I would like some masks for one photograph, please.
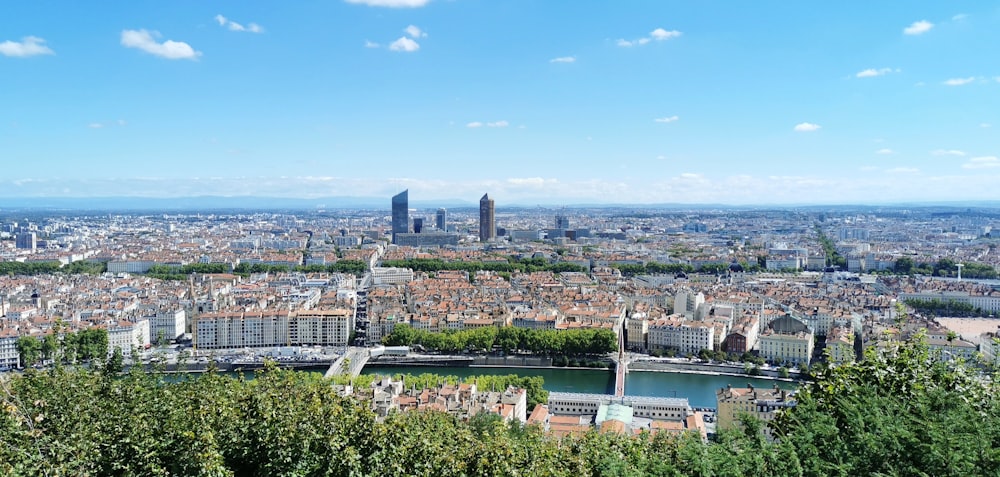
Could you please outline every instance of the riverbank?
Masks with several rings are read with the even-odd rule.
[[[781,376],[780,368],[768,367],[758,367],[759,374],[749,375],[742,365],[730,364],[701,363],[663,359],[659,360],[641,360],[629,364],[629,372],[638,371],[669,373],[710,375],[740,377],[751,377],[761,379],[794,382],[801,380],[801,374],[789,368],[787,378]]]

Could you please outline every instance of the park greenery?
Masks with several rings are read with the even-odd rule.
[[[26,276],[61,273],[70,274],[99,274],[103,273],[107,270],[107,266],[106,262],[99,262],[79,261],[64,265],[57,261],[37,261],[27,262],[5,261],[0,263],[0,274],[7,275],[15,275]]]
[[[446,261],[439,259],[425,259],[383,260],[381,266],[386,267],[408,268],[418,272],[436,272],[442,270],[455,270],[473,273],[480,271],[487,271],[511,273],[516,272],[534,272],[547,271],[556,273],[569,272],[587,272],[589,267],[585,267],[571,262],[551,262],[544,258],[518,258],[510,255],[506,260],[500,259],[493,261]]]
[[[841,255],[836,249],[832,240],[817,226],[816,228],[817,238],[824,252],[826,259],[826,264],[829,266],[838,267],[842,270],[847,270],[847,259]]]
[[[800,389],[795,407],[780,413],[770,428],[776,440],[765,439],[760,422],[746,417],[741,428],[723,431],[707,444],[691,433],[675,437],[668,433],[625,435],[595,431],[562,437],[551,436],[535,426],[502,423],[498,418],[480,416],[467,422],[440,412],[392,413],[382,421],[364,404],[339,396],[330,382],[315,374],[267,368],[250,381],[209,372],[197,377],[169,378],[135,369],[124,375],[62,365],[46,371],[33,370],[0,377],[0,474],[15,476],[53,475],[354,476],[372,475],[463,476],[805,476],[908,475],[959,476],[1000,474],[1000,397],[995,384],[960,363],[942,361],[919,342],[869,350],[863,361],[818,370],[815,381]]]
[[[415,328],[407,324],[398,324],[383,339],[383,344],[390,346],[422,346],[425,350],[448,353],[468,352],[490,352],[496,350],[504,353],[521,352],[543,355],[577,356],[605,354],[617,350],[617,339],[614,331],[609,329],[538,330],[508,326],[499,328],[491,326],[469,329],[434,332]]]
[[[162,265],[153,265],[146,274],[151,277],[166,280],[187,280],[191,274],[225,274],[232,273],[245,276],[257,273],[285,273],[293,271],[307,273],[336,273],[353,274],[357,276],[363,275],[367,270],[367,265],[364,261],[356,260],[341,260],[330,264],[321,265],[317,264],[296,266],[244,262],[232,268],[229,263],[195,263],[178,266]]]
[[[931,316],[952,317],[983,317],[989,315],[985,311],[969,303],[965,303],[952,300],[928,299],[906,299],[905,304],[920,313]]]

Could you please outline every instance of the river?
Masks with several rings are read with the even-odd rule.
[[[746,377],[640,371],[630,371],[626,378],[626,395],[687,398],[692,407],[716,407],[716,391],[728,385],[735,387],[746,387],[748,383],[758,387],[773,387],[776,383],[783,389],[795,389],[798,385],[794,383]],[[455,376],[462,378],[478,375],[496,375],[517,374],[523,376],[542,376],[545,390],[560,392],[608,393],[613,384],[613,372],[606,370],[563,368],[426,367],[365,367],[362,374],[416,374],[429,373]]]

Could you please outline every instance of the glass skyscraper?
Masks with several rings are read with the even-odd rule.
[[[408,200],[408,189],[392,197],[392,242],[396,244],[396,235],[400,233],[409,233]]]

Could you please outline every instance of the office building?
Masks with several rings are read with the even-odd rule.
[[[28,250],[34,251],[37,247],[37,238],[35,232],[24,232],[16,235],[16,242],[15,244],[17,249]]]
[[[496,239],[495,211],[494,200],[489,198],[487,193],[480,199],[480,207],[479,211],[480,219],[480,231],[479,236],[481,242],[487,242]]]
[[[400,233],[409,233],[408,200],[408,190],[405,190],[400,193],[392,197],[391,203],[392,205],[392,241],[396,244],[396,235]]]
[[[555,215],[555,229],[570,229],[570,222],[568,217],[564,215]]]
[[[413,233],[418,234],[422,233],[424,218],[422,217],[415,217],[413,220]]]
[[[436,228],[443,232],[447,232],[447,210],[444,208],[439,208],[436,213]]]

